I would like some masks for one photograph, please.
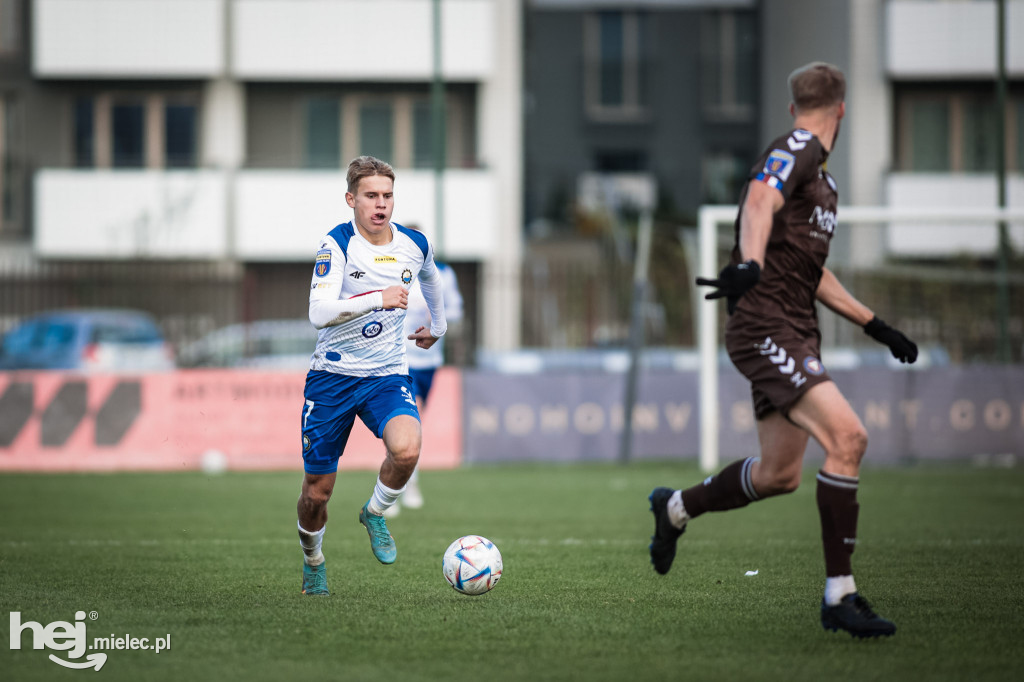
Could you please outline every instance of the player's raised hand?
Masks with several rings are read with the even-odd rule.
[[[718,278],[712,279],[701,277],[696,278],[696,284],[703,286],[710,286],[717,288],[704,296],[705,300],[711,300],[726,297],[730,314],[734,311],[736,304],[741,296],[758,283],[760,276],[760,267],[756,261],[750,260],[736,265],[730,264],[724,267],[719,273]]]
[[[433,336],[425,326],[420,326],[415,331],[407,337],[410,340],[414,340],[417,347],[424,349],[428,349],[435,344],[438,338]]]
[[[394,285],[384,289],[382,293],[384,309],[395,309],[393,308],[407,309],[408,301],[408,291],[403,287],[399,285]]]
[[[875,316],[864,327],[864,331],[875,340],[889,347],[892,355],[902,363],[914,363],[918,355],[918,349],[915,343],[902,333]]]

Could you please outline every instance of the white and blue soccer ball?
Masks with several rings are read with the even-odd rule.
[[[501,554],[495,544],[482,536],[468,535],[459,538],[450,544],[443,556],[442,563],[443,575],[449,584],[458,592],[469,595],[478,595],[486,593],[494,587],[501,577],[503,566]]]

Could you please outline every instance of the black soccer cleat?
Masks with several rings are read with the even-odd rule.
[[[873,610],[868,601],[857,593],[845,595],[839,604],[832,606],[827,606],[823,600],[821,610],[821,621],[824,629],[834,632],[840,629],[850,633],[854,638],[869,638],[894,635],[896,628],[895,624],[877,615]]]
[[[685,524],[682,529],[678,529],[672,524],[668,514],[667,505],[675,490],[668,488],[660,487],[654,489],[649,496],[650,508],[655,518],[655,533],[649,546],[651,561],[657,573],[664,575],[668,573],[675,557],[678,538],[685,532]]]

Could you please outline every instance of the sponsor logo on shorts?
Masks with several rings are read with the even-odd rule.
[[[370,321],[362,329],[362,335],[366,338],[373,338],[377,336],[382,332],[383,328],[382,324],[377,321]]]
[[[405,268],[402,273],[401,280],[404,284],[409,285],[412,280],[412,273],[410,269]]]
[[[815,376],[821,376],[824,372],[824,368],[820,360],[812,356],[809,356],[804,359],[803,364],[804,370],[809,374]]]

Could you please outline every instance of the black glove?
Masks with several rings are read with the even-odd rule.
[[[918,349],[916,344],[899,331],[891,327],[876,316],[863,327],[865,332],[877,341],[889,347],[894,358],[898,359],[902,363],[914,363],[918,355]]]
[[[717,279],[698,277],[695,284],[702,286],[713,286],[717,289],[705,295],[706,301],[723,297],[727,297],[727,307],[729,314],[733,313],[740,297],[759,282],[761,269],[757,262],[752,259],[737,265],[727,265],[720,271]]]

